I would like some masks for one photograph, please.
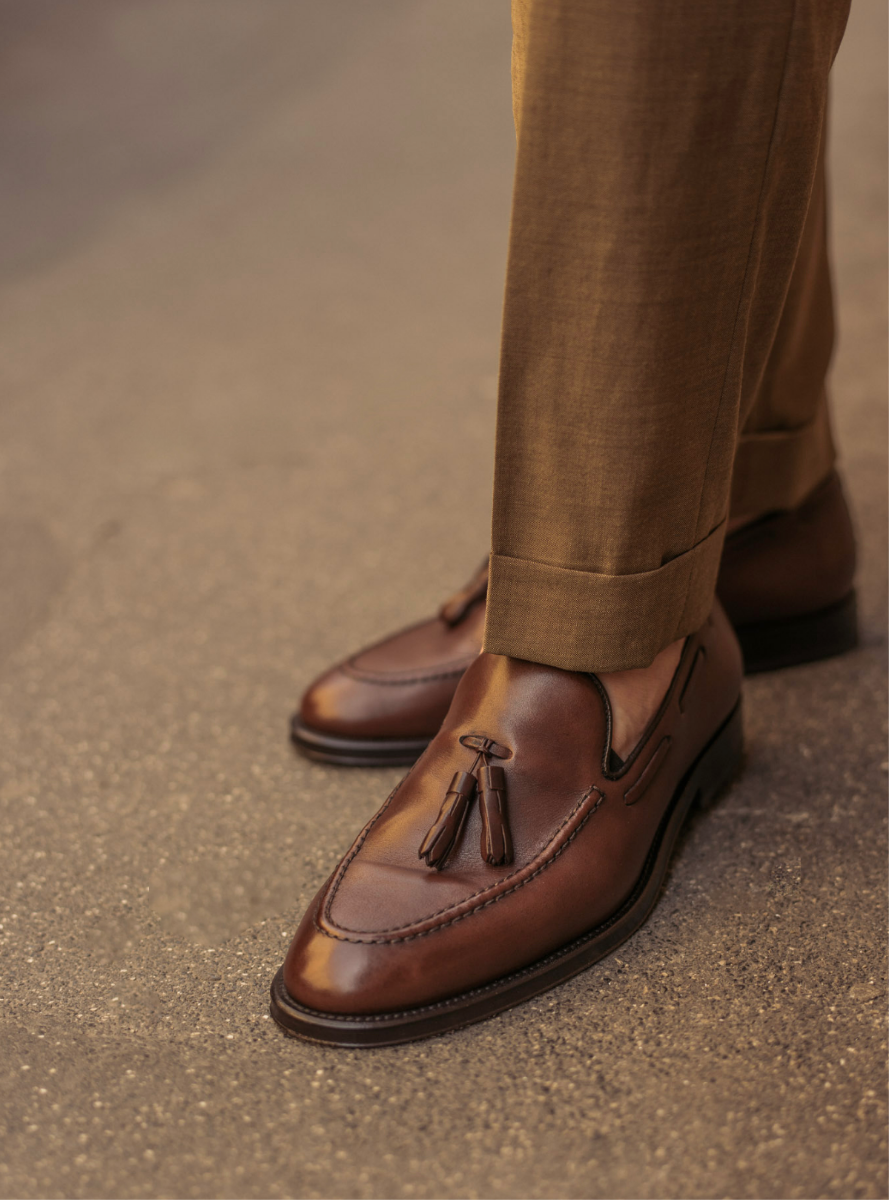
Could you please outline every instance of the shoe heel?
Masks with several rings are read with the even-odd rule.
[[[792,618],[762,622],[741,627],[736,630],[743,654],[746,674],[750,674],[778,669],[824,659],[845,653],[855,648],[858,642],[857,600],[854,590],[838,602],[814,613]]]
[[[744,759],[744,741],[742,708],[740,698],[732,713],[697,763],[687,786],[693,793],[692,804],[704,810],[712,806],[723,791],[740,772]]]

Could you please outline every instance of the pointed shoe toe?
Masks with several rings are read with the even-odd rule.
[[[351,1046],[395,1044],[451,1030],[510,1007],[569,978],[610,952],[644,922],[656,900],[678,832],[694,803],[711,801],[738,769],[741,755],[740,651],[725,615],[718,606],[702,630],[688,638],[668,693],[639,744],[618,771],[608,771],[610,712],[606,693],[596,678],[483,652],[464,674],[440,730],[423,755],[358,837],[305,915],[272,989],[272,1015],[287,1032],[313,1040]]]
[[[311,760],[339,765],[362,766],[410,765],[421,754],[441,719],[441,712],[435,712],[437,698],[419,694],[419,689],[408,684],[389,686],[385,677],[362,674],[350,660],[330,669],[312,683],[304,695],[298,711],[291,720],[291,739],[299,751]],[[438,700],[438,709],[446,712],[446,697]]]
[[[332,667],[309,686],[291,723],[291,738],[299,750],[311,759],[342,765],[408,765],[415,762],[440,727],[462,675],[481,651],[484,622],[488,563],[467,586],[447,601],[437,616],[400,631]]]

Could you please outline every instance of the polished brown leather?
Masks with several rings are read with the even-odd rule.
[[[398,632],[330,669],[306,690],[298,719],[308,729],[351,738],[431,738],[440,727],[462,674],[482,649],[487,571],[485,564],[467,586],[443,606],[440,615]],[[814,612],[843,598],[851,588],[855,565],[855,539],[840,479],[834,472],[795,511],[769,515],[727,537],[716,591],[734,626]]]
[[[299,718],[309,728],[331,734],[357,738],[432,737],[441,725],[462,675],[481,651],[484,628],[487,562],[468,585],[445,603],[437,616],[398,632],[330,669],[310,686],[303,697]]]
[[[771,620],[783,620],[822,610],[844,599],[852,589],[856,563],[856,547],[851,518],[839,476],[834,472],[793,511],[769,514],[729,535],[724,544],[717,587],[718,595],[735,627]]]
[[[607,771],[611,710],[596,678],[483,652],[464,674],[440,732],[361,834],[306,913],[287,957],[283,973],[285,988],[297,1004],[327,1013],[378,1013],[414,1007],[459,994],[530,964],[606,920],[629,897],[680,781],[737,705],[742,675],[741,652],[725,615],[718,604],[704,628],[688,639],[668,694],[638,747],[616,774]],[[471,805],[455,845],[437,870],[418,855],[458,772],[467,772],[488,741],[500,749],[491,759],[502,771],[510,860],[495,867],[486,862],[478,800]]]

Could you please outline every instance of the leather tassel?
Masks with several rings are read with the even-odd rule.
[[[460,737],[460,744],[476,751],[482,756],[482,761],[486,761],[485,756],[491,756],[500,759],[508,759],[513,755],[510,749],[497,743],[492,739],[481,735],[469,734]],[[481,760],[477,759],[475,765]]]
[[[468,772],[457,772],[453,777],[435,823],[427,833],[419,850],[419,855],[430,867],[441,869],[459,837],[464,822],[476,787],[476,777]]]
[[[479,806],[482,820],[481,843],[481,854],[486,863],[492,866],[499,866],[512,861],[512,849],[505,807],[505,775],[503,769],[497,766],[484,766],[479,771]]]

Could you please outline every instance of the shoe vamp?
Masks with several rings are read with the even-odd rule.
[[[477,605],[457,627],[451,627],[439,619],[430,620],[402,631],[356,655],[348,664],[349,670],[359,676],[398,676],[403,678],[424,676],[437,671],[458,670],[467,665],[480,652],[484,619],[484,605]]]
[[[479,936],[487,947],[479,962],[488,968],[495,958],[501,971],[511,970],[556,949],[609,918],[631,894],[642,873],[656,825],[653,812],[629,809],[618,798],[593,792],[578,805],[572,820],[560,828],[534,859],[496,872],[458,870],[435,872],[371,858],[353,861],[343,885],[332,898],[321,922],[334,934],[381,947],[423,947],[432,934],[431,953],[460,958]]]
[[[464,676],[442,729],[366,830],[340,868],[326,908],[332,923],[371,932],[384,909],[386,926],[410,927],[444,907],[491,887],[533,862],[590,799],[600,778],[606,725],[601,699],[589,680],[553,669],[534,668],[492,655],[482,655]],[[440,871],[430,868],[419,857],[420,846],[446,802],[453,775],[478,768],[479,758],[467,739],[490,738],[497,744],[505,780],[505,817],[513,848],[511,863],[493,868],[485,863],[481,849],[482,823],[478,799],[471,800],[460,834]],[[373,873],[384,885],[389,897],[384,902],[373,895],[374,887],[367,879]]]
[[[328,896],[325,915],[334,927],[373,935],[386,930],[414,928],[450,918],[459,907],[470,908],[516,885],[560,850],[593,815],[605,796],[592,747],[571,747],[574,754],[562,753],[541,778],[540,762],[523,763],[521,756],[507,765],[505,806],[512,846],[512,861],[493,867],[484,862],[482,847],[482,819],[477,798],[472,802],[458,838],[442,870],[431,869],[419,856],[420,845],[437,817],[456,764],[471,766],[472,757],[463,746],[444,748],[438,738],[375,819],[353,853],[343,863]]]

